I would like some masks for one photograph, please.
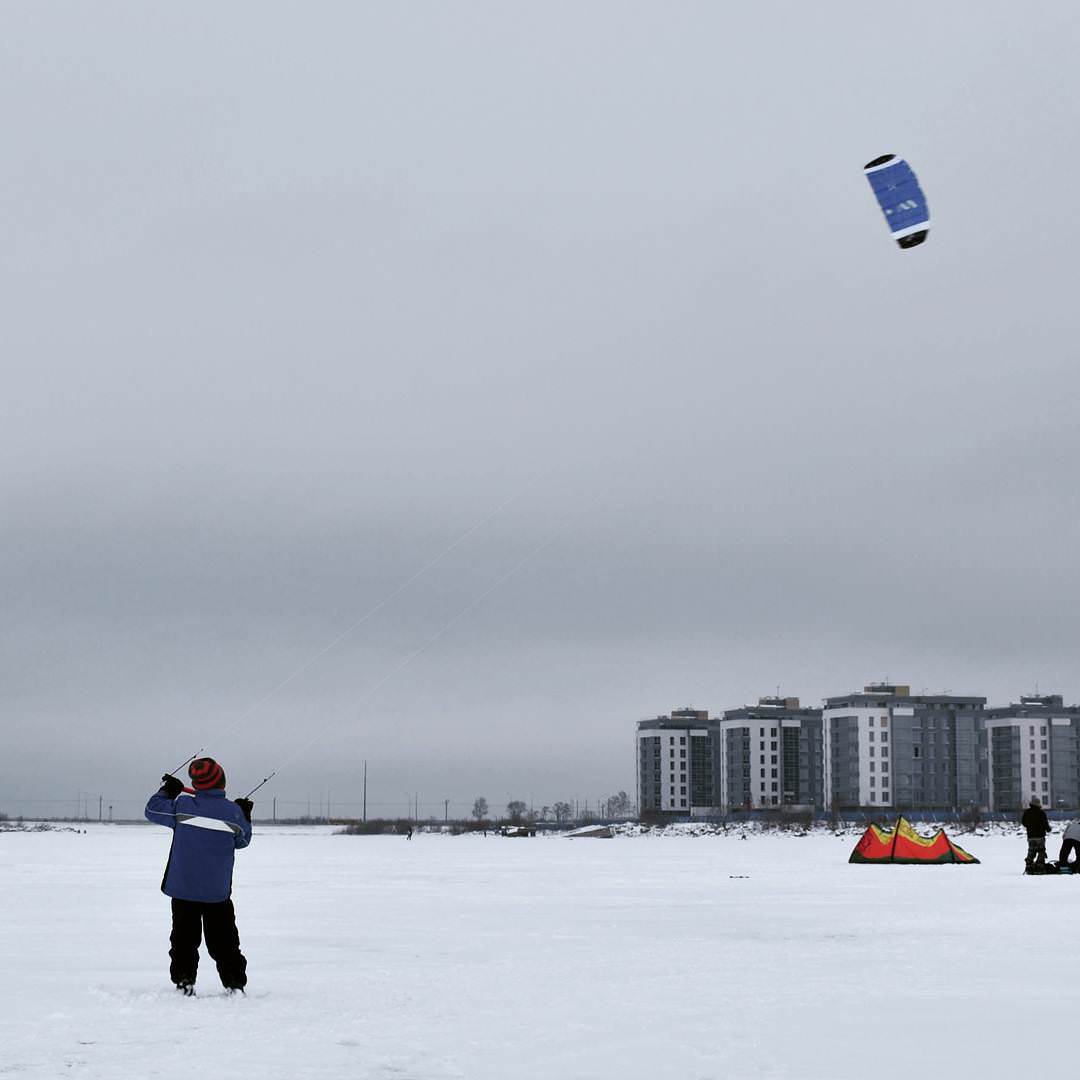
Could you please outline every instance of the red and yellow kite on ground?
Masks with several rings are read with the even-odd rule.
[[[849,863],[883,863],[928,864],[959,863],[974,864],[980,861],[952,842],[943,830],[939,829],[930,838],[919,835],[907,820],[901,816],[892,829],[886,829],[874,824],[870,825],[852,852]]]

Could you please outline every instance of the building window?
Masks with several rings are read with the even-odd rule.
[[[1046,750],[1047,748],[1047,743],[1046,739],[1042,739],[1040,744],[1042,750]]]
[[[872,775],[869,778],[869,783],[871,788],[876,787],[876,777]]]
[[[763,740],[760,742],[760,746],[759,748],[762,753],[765,749],[765,744]]]
[[[1036,772],[1035,767],[1031,767],[1031,777],[1035,779]]]
[[[681,736],[680,739],[680,743],[685,745],[686,741],[686,736]]]
[[[916,746],[913,749],[913,757],[916,759],[920,758],[921,754],[920,751],[920,747]]]
[[[773,727],[770,731],[770,738],[776,738],[777,736],[777,729]]]
[[[1043,764],[1047,763],[1047,756],[1044,752],[1041,756],[1041,763]]]
[[[680,794],[685,796],[686,792],[686,788],[687,787],[683,786],[680,789]]]
[[[765,770],[763,767],[760,771],[760,775],[763,780],[765,776]]]
[[[776,751],[777,749],[777,744],[774,740],[770,745],[770,750],[772,751]]]
[[[683,748],[680,751],[680,757],[685,759],[686,755],[686,750],[687,749]]]
[[[1042,726],[1040,729],[1040,734],[1041,736],[1045,736],[1047,732],[1046,726]]]
[[[881,743],[888,743],[888,732],[884,731],[881,734]]]
[[[771,777],[775,779],[778,778],[778,771],[775,767],[771,771]]]
[[[882,761],[881,766],[881,772],[886,774],[889,770],[889,765],[888,761]]]
[[[1044,778],[1048,776],[1048,772],[1047,768],[1043,767],[1041,770],[1041,774]]]
[[[889,801],[889,794],[887,790],[883,790],[881,793],[881,800],[884,804]]]
[[[778,783],[775,782],[771,784],[771,791],[773,792],[777,792],[778,790]]]
[[[870,733],[870,741],[873,742],[874,740],[874,734],[872,730]]]
[[[870,745],[869,750],[869,755],[872,759],[875,755],[875,747]]]
[[[1030,763],[1033,764],[1035,763],[1035,756],[1033,752],[1030,756]]]
[[[875,770],[875,764],[877,764],[873,761],[869,761],[869,770],[872,774]]]
[[[682,807],[686,807],[687,803],[687,801],[684,797],[682,800],[681,798],[681,805]]]
[[[882,716],[880,720],[880,726],[883,728],[888,725],[888,719],[886,716]]]
[[[777,764],[777,756],[778,755],[775,754],[771,755],[771,759],[770,764],[775,765]]]
[[[869,794],[869,798],[871,802],[872,802],[876,801],[876,796],[875,792],[871,791]]]

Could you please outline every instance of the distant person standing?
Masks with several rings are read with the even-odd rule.
[[[1046,837],[1050,832],[1050,824],[1037,796],[1032,796],[1029,805],[1022,814],[1021,822],[1027,832],[1028,850],[1025,860],[1025,870],[1030,873],[1035,866],[1040,869],[1046,865]]]
[[[1065,829],[1058,860],[1059,866],[1070,866],[1076,872],[1080,872],[1080,821],[1073,821]],[[1076,860],[1069,864],[1070,853],[1076,853]]]
[[[161,888],[171,898],[172,918],[170,978],[179,991],[193,996],[199,961],[199,948],[205,931],[206,947],[216,966],[223,986],[230,992],[243,991],[247,982],[245,958],[241,952],[231,895],[234,851],[250,844],[252,802],[246,799],[228,800],[225,796],[225,772],[213,758],[194,759],[188,770],[193,788],[187,789],[178,778],[165,774],[160,790],[149,798],[145,812],[147,820],[173,829],[173,838]]]

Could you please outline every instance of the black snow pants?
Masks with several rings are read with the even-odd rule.
[[[1045,864],[1047,855],[1044,836],[1028,836],[1028,851],[1025,861],[1027,868],[1035,865],[1042,866]]]
[[[1058,862],[1063,865],[1069,862],[1070,853],[1076,852],[1076,861],[1071,865],[1075,866],[1080,865],[1080,841],[1068,839],[1064,839],[1061,846]]]
[[[222,985],[229,989],[242,989],[246,984],[246,960],[241,952],[232,899],[217,903],[203,903],[172,898],[172,919],[170,976],[174,984],[195,984],[199,962],[199,948],[204,930],[207,949],[217,968]]]

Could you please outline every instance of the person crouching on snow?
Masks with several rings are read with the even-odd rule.
[[[1072,821],[1065,829],[1058,860],[1059,867],[1069,867],[1075,872],[1080,872],[1080,821]],[[1070,864],[1069,857],[1074,851],[1077,859]]]
[[[221,983],[229,992],[242,991],[247,983],[246,959],[241,952],[231,895],[234,851],[250,844],[253,802],[246,799],[228,800],[225,796],[225,772],[211,757],[192,760],[188,772],[193,788],[187,789],[177,777],[164,774],[160,790],[149,798],[144,814],[149,821],[173,829],[173,839],[160,890],[171,898],[172,917],[170,978],[179,991],[193,996],[199,961],[199,948],[204,931],[208,953],[216,964]]]
[[[1031,796],[1030,805],[1022,813],[1021,822],[1027,833],[1028,851],[1025,861],[1026,872],[1036,866],[1042,868],[1046,862],[1046,853],[1045,838],[1050,832],[1049,822],[1037,796]]]

